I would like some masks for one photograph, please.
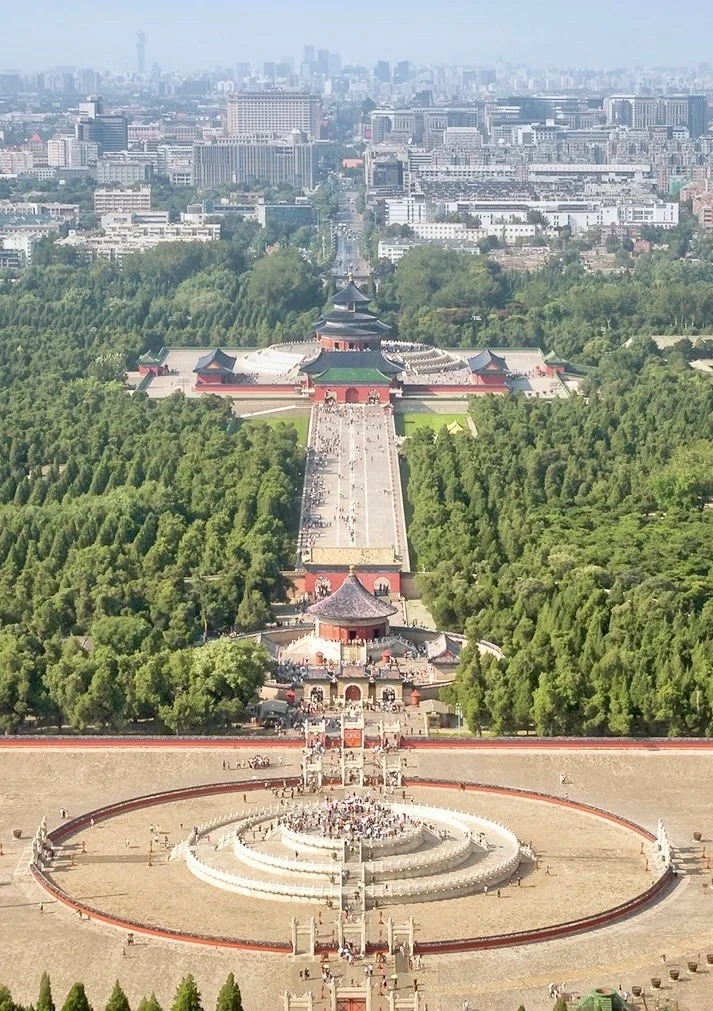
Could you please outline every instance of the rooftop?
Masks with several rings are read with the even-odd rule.
[[[335,294],[332,300],[335,306],[354,304],[367,305],[372,299],[362,291],[350,280],[346,286]]]
[[[388,358],[380,351],[330,351],[322,350],[316,358],[302,365],[299,370],[304,374],[314,376],[321,376],[330,369],[346,370],[376,371],[383,376],[395,376],[403,371],[403,366],[394,362]]]
[[[207,370],[216,371],[224,371],[233,372],[236,360],[234,357],[227,354],[219,348],[217,348],[199,358],[193,372],[199,372]]]
[[[494,371],[499,370],[504,372],[508,371],[507,365],[504,359],[487,348],[481,352],[472,357],[467,359],[468,365],[473,372],[490,371]]]
[[[351,566],[349,574],[341,585],[335,592],[311,605],[308,609],[308,613],[324,620],[344,621],[349,620],[361,621],[372,620],[382,620],[396,613],[397,609],[383,600],[372,595],[358,579],[354,566]]]

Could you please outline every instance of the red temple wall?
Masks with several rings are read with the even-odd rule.
[[[388,386],[356,385],[348,387],[342,386],[316,385],[314,389],[314,403],[324,403],[328,392],[332,393],[336,402],[342,404],[346,403],[367,404],[370,394],[376,391],[379,396],[379,402],[383,404],[390,402],[391,391]]]
[[[356,639],[366,639],[383,638],[387,633],[389,623],[385,620],[377,620],[365,626],[353,625],[351,630],[357,634],[351,637],[349,628],[332,625],[319,620],[318,625],[318,634],[325,639],[347,643]]]
[[[316,596],[316,583],[328,579],[331,593],[340,587],[349,574],[347,570],[336,570],[325,568],[315,571],[306,571],[304,578],[304,591],[312,596]],[[374,591],[377,582],[387,581],[392,595],[401,593],[401,571],[376,570],[372,572],[358,568],[358,574],[359,580],[370,593]]]
[[[346,351],[351,350],[378,350],[380,346],[380,339],[372,337],[368,339],[350,338],[341,338],[322,335],[318,333],[317,337],[320,345],[323,349],[328,350]]]

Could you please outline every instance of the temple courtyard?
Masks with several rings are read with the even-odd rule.
[[[58,1001],[76,979],[84,979],[92,1005],[102,1007],[117,977],[133,1003],[153,989],[163,1006],[170,1004],[178,978],[193,971],[209,1007],[229,970],[239,979],[246,1009],[282,1009],[285,991],[314,994],[316,1009],[330,1006],[321,996],[318,960],[289,953],[291,921],[315,917],[317,940],[331,945],[339,912],[318,901],[273,901],[224,890],[192,874],[183,859],[167,857],[198,825],[230,815],[236,823],[278,806],[286,813],[309,798],[288,798],[281,782],[301,776],[301,747],[269,748],[270,768],[248,769],[247,758],[267,748],[215,744],[201,747],[168,741],[159,746],[0,747],[0,911],[3,940],[0,950],[0,978],[23,1003],[36,999],[41,971],[49,970]],[[554,940],[460,953],[426,954],[420,967],[412,969],[425,1008],[459,1011],[467,1000],[472,1011],[550,1011],[549,983],[556,981],[573,1000],[597,986],[644,986],[648,1008],[677,1006],[683,1011],[709,1011],[713,1004],[713,968],[705,958],[713,949],[713,892],[709,856],[713,843],[713,767],[708,750],[661,750],[654,745],[640,749],[544,748],[406,749],[403,788],[383,801],[466,819],[484,818],[531,844],[536,858],[496,888],[432,901],[381,901],[366,908],[367,939],[380,943],[389,917],[399,923],[414,918],[416,951],[420,943],[529,930],[598,913],[645,891],[656,873],[636,832],[597,815],[531,798],[428,786],[426,779],[487,784],[542,793],[612,813],[655,834],[661,817],[674,847],[675,881],[656,902],[610,925]],[[236,784],[230,792],[126,812],[71,834],[48,872],[53,882],[74,900],[107,914],[175,930],[286,944],[285,953],[243,950],[136,934],[135,943],[127,947],[127,930],[84,917],[50,897],[27,871],[27,848],[43,815],[50,830],[60,825],[60,807],[72,818],[113,802],[167,790],[219,783]],[[302,848],[295,854],[254,829],[244,834],[257,860],[256,880],[265,879],[264,859],[285,863],[273,880],[289,883],[291,861],[309,859]],[[231,848],[217,849],[219,829],[194,850],[220,874],[234,871]],[[347,964],[332,953],[329,962],[335,975],[363,983],[363,963]],[[434,839],[412,848],[403,861],[434,860]],[[347,791],[326,787],[319,803],[340,804]],[[375,986],[373,1008],[384,1011],[390,1006]],[[477,867],[477,854],[461,865],[458,874]],[[404,838],[419,820],[402,817]],[[306,966],[313,967],[308,984],[299,977]],[[661,977],[661,989],[653,993],[650,978]],[[669,981],[669,969],[680,968],[678,981]],[[400,980],[405,997],[413,980]],[[689,972],[688,961],[698,962],[698,972]]]

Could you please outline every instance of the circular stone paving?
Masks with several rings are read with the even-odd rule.
[[[214,939],[219,943],[247,941],[274,948],[289,947],[292,919],[318,918],[318,942],[333,944],[340,904],[366,913],[369,940],[378,943],[386,938],[385,919],[415,918],[419,942],[445,943],[476,938],[479,946],[503,943],[503,935],[535,931],[603,914],[648,892],[662,876],[649,835],[644,830],[584,806],[504,788],[470,786],[464,790],[413,784],[392,798],[329,789],[322,798],[304,797],[247,783],[205,787],[168,798],[140,799],[107,816],[96,815],[94,824],[61,827],[67,836],[55,842],[55,859],[46,873],[49,886],[61,889],[66,901],[123,923]]]

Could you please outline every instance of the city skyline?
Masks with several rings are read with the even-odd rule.
[[[195,68],[290,58],[298,68],[304,43],[341,53],[345,62],[370,64],[380,59],[431,64],[493,65],[501,61],[535,67],[565,67],[676,66],[696,64],[707,59],[706,35],[713,27],[713,10],[700,2],[684,22],[670,20],[670,9],[659,0],[622,7],[609,0],[597,6],[596,17],[586,18],[562,0],[552,0],[544,9],[531,7],[522,0],[505,0],[495,10],[492,5],[475,6],[467,0],[453,0],[437,6],[395,0],[389,6],[367,0],[355,11],[315,0],[305,8],[280,1],[260,11],[243,1],[229,10],[212,2],[199,6],[189,3],[166,5],[157,0],[141,3],[131,0],[122,5],[121,16],[98,18],[87,0],[77,0],[70,20],[46,0],[33,0],[29,7],[11,8],[4,13],[0,69],[30,72],[56,65],[99,66],[117,73],[137,71],[136,33],[146,33],[146,69],[156,62],[170,70],[189,71]],[[32,33],[27,32],[28,15],[33,23]],[[695,39],[688,28],[695,22]]]

